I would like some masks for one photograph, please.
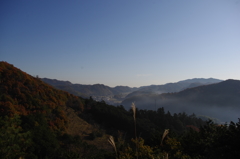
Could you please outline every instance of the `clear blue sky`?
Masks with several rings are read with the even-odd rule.
[[[94,84],[99,83],[111,86],[121,85],[134,86],[139,86],[155,84],[163,84],[191,78],[199,78],[240,79],[240,0],[102,0],[14,0],[1,0],[0,5],[0,60],[7,62],[34,76],[63,80],[68,80],[73,83],[86,84]]]

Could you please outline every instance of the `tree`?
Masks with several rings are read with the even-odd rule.
[[[23,157],[26,155],[26,151],[31,145],[31,140],[30,136],[31,134],[29,131],[25,132],[23,130],[21,126],[21,121],[19,116],[17,115],[16,115],[12,117],[4,116],[6,117],[0,117],[0,158],[16,158]]]

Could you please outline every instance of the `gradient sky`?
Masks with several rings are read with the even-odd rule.
[[[1,0],[0,5],[0,61],[5,61],[34,76],[70,81],[74,83],[85,84],[94,84],[98,83],[110,86],[125,85],[133,87],[155,84],[163,84],[193,78],[201,78],[236,79],[240,80],[240,0],[101,0],[34,0]]]

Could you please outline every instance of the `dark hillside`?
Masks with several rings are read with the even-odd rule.
[[[0,132],[1,136],[0,143],[0,158],[17,158],[21,157],[28,158],[67,158],[67,156],[71,158],[94,158],[94,156],[98,158],[106,158],[106,156],[112,156],[111,148],[107,140],[110,134],[116,136],[120,133],[125,134],[126,142],[130,140],[134,135],[132,111],[126,111],[122,106],[116,107],[107,104],[103,101],[99,102],[93,100],[92,98],[88,99],[84,99],[54,88],[41,80],[31,76],[10,64],[6,62],[0,62],[0,88],[1,92],[0,97]],[[138,124],[137,122],[138,135],[145,137],[146,141],[149,145],[154,145],[159,143],[159,136],[167,126],[177,133],[182,133],[187,130],[187,125],[191,125],[199,127],[204,124],[202,120],[193,116],[189,117],[184,114],[179,114],[174,116],[161,110],[155,112],[137,109],[137,114]],[[96,85],[96,87],[102,87],[102,85]],[[128,90],[128,87],[124,87],[124,90]],[[9,138],[14,138],[14,140],[9,140]]]
[[[55,79],[41,78],[42,82],[43,80],[44,82],[50,84],[48,85],[57,86],[63,85],[66,86],[72,85],[72,83],[68,81],[63,81]]]
[[[52,158],[55,159],[91,159],[95,158],[100,159],[129,158],[159,158],[163,156],[169,156],[169,158],[188,158],[196,156],[199,158],[205,158],[208,156],[224,156],[239,157],[238,153],[239,129],[239,124],[231,123],[229,127],[206,123],[197,118],[195,114],[177,113],[172,114],[163,108],[159,108],[155,111],[151,110],[140,110],[137,104],[136,110],[125,110],[123,106],[119,106],[115,107],[107,104],[103,100],[99,102],[92,99],[84,99],[56,89],[37,78],[31,76],[6,62],[0,62],[0,158],[7,159],[11,158],[42,159]],[[109,142],[109,135],[113,136],[111,143],[114,143],[116,152],[114,152]],[[228,151],[219,151],[219,148],[223,149],[225,145],[228,147]],[[196,148],[204,149],[204,151],[200,151]],[[170,94],[165,94],[167,99]],[[211,135],[209,140],[208,134]],[[195,147],[194,150],[190,148]],[[164,138],[161,137],[165,134]]]
[[[214,84],[205,85],[186,89],[177,93],[167,93],[159,95],[151,95],[151,94],[143,96],[134,96],[123,101],[122,104],[127,107],[131,101],[135,101],[138,106],[142,109],[151,109],[153,110],[159,107],[163,107],[173,113],[186,112],[189,114],[194,113],[198,115],[204,115],[211,116],[215,118],[219,118],[222,122],[228,121],[235,120],[239,117],[240,107],[240,81],[236,80],[227,80],[222,82]]]
[[[227,80],[219,83],[203,86],[196,87],[191,89],[188,89],[178,93],[172,95],[172,98],[180,98],[184,97],[185,99],[189,101],[194,102],[201,104],[214,104],[220,106],[227,106],[227,105],[231,106],[235,106],[237,107],[240,103],[240,81],[236,80]]]
[[[40,113],[47,117],[47,122],[51,123],[52,129],[56,129],[65,130],[68,121],[65,112],[67,108],[77,108],[81,112],[83,111],[84,107],[81,99],[66,92],[59,90],[53,88],[53,87],[46,84],[39,79],[31,76],[9,64],[5,62],[0,62],[1,82],[1,112],[0,112],[2,116],[6,115],[8,116],[12,116],[16,114],[21,115],[28,115],[34,113]]]
[[[37,78],[31,76],[6,62],[0,62],[0,124],[1,130],[6,130],[7,133],[3,133],[0,142],[0,158],[18,158],[23,155],[27,158],[34,158],[36,157],[41,158],[57,156],[74,155],[79,156],[79,152],[84,152],[80,156],[89,155],[85,149],[92,149],[93,147],[85,143],[83,139],[91,134],[96,128],[77,116],[84,111],[84,100],[80,98],[63,91],[56,89]],[[70,146],[66,143],[74,139],[78,142],[74,143],[72,141],[71,145],[75,147],[74,144],[78,144],[78,148],[63,148],[66,146]],[[7,138],[15,138],[11,144],[9,139]],[[93,152],[97,153],[98,149],[94,148]],[[101,144],[106,143],[101,141]]]
[[[210,84],[217,83],[221,82],[223,80],[220,80],[212,78],[207,79],[201,78],[195,78],[193,79],[189,79],[181,81],[174,83],[169,83],[162,85],[153,85],[141,87],[140,89],[129,94],[129,95],[125,97],[128,98],[135,96],[142,96],[146,95],[150,93],[150,94],[154,94],[171,93],[178,92],[188,88],[197,87],[197,86],[206,85]]]
[[[101,95],[102,96],[112,96],[113,94],[110,87],[100,84],[91,85],[73,84],[71,82],[67,81],[62,81],[54,79],[42,78],[41,80],[55,87],[56,88],[66,91],[70,92],[76,95],[80,95],[82,94],[88,97],[91,96]]]
[[[72,93],[72,94],[80,96],[89,98],[91,96],[101,96],[99,97],[108,96],[112,96],[127,93],[129,93],[138,89],[139,88],[133,88],[126,86],[121,86],[111,87],[101,84],[88,85],[78,84],[72,84],[71,82],[67,81],[62,81],[54,79],[42,78],[41,80],[61,90],[63,90]]]

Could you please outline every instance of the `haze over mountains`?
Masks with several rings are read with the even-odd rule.
[[[72,84],[71,82],[67,81],[61,81],[56,79],[42,78],[41,80],[55,87],[56,88],[60,89],[81,97],[88,98],[92,95],[92,98],[99,101],[103,100],[109,104],[118,105],[125,99],[134,96],[139,96],[153,94],[158,94],[172,92],[178,92],[184,89],[213,83],[221,82],[222,80],[211,78],[207,79],[201,78],[197,78],[185,80],[174,83],[169,83],[162,85],[158,85],[142,86],[137,88],[135,87],[132,88],[127,86],[121,86],[111,87],[101,84],[88,85],[76,84]]]
[[[218,79],[210,78],[209,79],[197,78],[185,80],[174,83],[169,83],[162,85],[156,85],[144,86],[137,88],[132,88],[127,86],[123,86],[111,87],[101,84],[90,85],[74,84],[68,81],[62,81],[54,79],[43,78],[41,80],[49,84],[58,89],[66,91],[72,94],[86,98],[92,97],[94,99],[98,101],[104,100],[106,103],[114,105],[123,105],[128,111],[133,101],[136,104],[138,109],[156,110],[159,108],[164,107],[165,111],[170,111],[170,113],[178,113],[185,112],[189,114],[195,113],[197,115],[202,115],[211,117],[216,118],[223,122],[227,122],[231,120],[236,121],[239,116],[240,110],[240,80],[229,80],[223,81]]]
[[[126,86],[120,86],[112,87],[114,88],[101,84],[88,85],[76,84],[72,84],[71,82],[67,81],[62,81],[54,79],[42,78],[41,80],[61,90],[63,90],[73,94],[79,96],[86,98],[89,98],[90,96],[94,99],[99,101],[103,100],[110,104],[119,104],[121,101],[118,100],[121,99],[125,97],[128,94],[139,89],[140,88],[133,88]]]
[[[140,88],[140,89],[129,94],[128,95],[126,98],[130,98],[129,97],[147,94],[159,94],[163,93],[178,92],[185,89],[194,87],[204,85],[221,82],[222,80],[211,78],[207,79],[201,78],[193,78],[195,79],[190,79],[181,81],[174,83],[169,83],[162,85],[158,85],[144,86]]]
[[[138,105],[139,109],[145,109],[154,110],[160,107],[164,107],[164,108],[172,113],[185,112],[189,114],[194,113],[198,115],[206,115],[212,117],[217,118],[221,121],[226,121],[235,120],[239,117],[240,109],[240,80],[227,80],[225,81],[213,84],[204,85],[196,87],[186,89],[182,91],[173,93],[153,94],[142,94],[130,97],[125,99],[122,103],[126,108],[133,100],[137,106]]]
[[[0,97],[0,132],[1,136],[0,141],[0,158],[58,158],[62,159],[73,158],[108,158],[112,159],[115,158],[111,145],[107,142],[110,135],[121,133],[125,133],[124,141],[127,142],[131,139],[134,133],[133,124],[133,120],[131,111],[127,111],[121,106],[116,107],[109,105],[104,102],[99,102],[95,101],[91,98],[87,99],[75,96],[67,92],[55,88],[40,80],[39,78],[31,76],[10,64],[6,62],[0,62],[0,88],[1,92]],[[147,141],[154,146],[155,136],[161,134],[166,127],[176,132],[181,133],[188,129],[187,124],[197,129],[205,123],[195,116],[188,116],[185,114],[178,114],[177,118],[170,116],[163,111],[165,110],[160,108],[158,112],[152,111],[139,111],[138,122],[137,128],[147,143]],[[67,85],[71,83],[68,82],[60,82]],[[169,123],[164,121],[169,119]],[[149,114],[152,118],[148,118]],[[57,80],[52,83],[57,83]],[[159,145],[159,140],[156,144]]]
[[[236,124],[232,122],[227,125],[220,125],[209,122],[205,122],[195,114],[201,113],[212,117],[216,117],[224,121],[236,120],[239,116],[240,92],[240,80],[228,80],[212,84],[207,84],[192,88],[185,89],[179,92],[159,94],[155,93],[129,97],[122,101],[130,104],[134,100],[137,107],[135,111],[126,109],[122,106],[112,106],[103,101],[98,102],[90,98],[85,99],[55,88],[47,84],[38,78],[31,76],[10,64],[6,62],[0,62],[0,88],[1,92],[0,97],[0,133],[2,137],[0,139],[0,158],[70,158],[112,158],[116,158],[110,144],[108,143],[109,135],[114,135],[115,139],[120,138],[116,143],[121,143],[121,135],[124,135],[124,141],[127,144],[122,144],[126,149],[117,148],[121,156],[129,155],[129,151],[134,134],[140,137],[142,146],[147,145],[139,152],[145,152],[146,149],[151,149],[146,154],[152,153],[149,157],[143,156],[138,158],[150,158],[156,153],[158,157],[167,152],[171,155],[168,156],[175,156],[176,152],[184,151],[181,156],[189,155],[193,157],[201,155],[205,158],[213,154],[214,159],[216,155],[223,156],[235,156],[239,154],[239,150],[235,148],[239,146],[239,130],[240,122]],[[159,146],[164,129],[170,129],[169,137],[164,141],[164,145]],[[201,147],[201,149],[205,149],[211,145],[207,150],[207,153],[193,149],[197,152],[192,153],[192,146]],[[68,82],[53,80],[49,80],[57,86],[60,83],[67,86],[72,84]],[[118,93],[129,91],[129,87],[117,87]],[[173,141],[179,145],[176,151],[169,150]],[[226,144],[231,151],[222,151],[223,153],[219,154],[219,148],[225,148]],[[211,134],[211,142],[209,142],[209,134]],[[135,131],[133,126],[136,120]],[[108,88],[107,86],[101,85],[100,86]],[[147,87],[143,87],[139,89],[144,89]],[[160,106],[157,110],[156,106]],[[170,145],[167,141],[171,141]],[[134,155],[130,158],[135,158]],[[155,104],[151,103],[153,100]]]
[[[211,78],[207,79],[201,78],[188,79],[174,83],[169,83],[162,85],[156,85],[144,86],[137,88],[133,88],[126,86],[118,86],[113,88],[102,84],[89,85],[73,84],[68,81],[62,81],[44,78],[42,80],[47,83],[59,89],[67,91],[73,94],[88,98],[91,96],[96,100],[100,101],[103,100],[109,104],[116,105],[123,105],[127,110],[130,109],[131,103],[134,101],[138,109],[156,110],[159,108],[163,107],[171,113],[185,112],[189,114],[195,113],[196,114],[219,119],[222,122],[227,122],[231,120],[236,121],[238,117],[239,112],[240,100],[240,81],[236,80],[227,80],[225,81],[217,79]]]

